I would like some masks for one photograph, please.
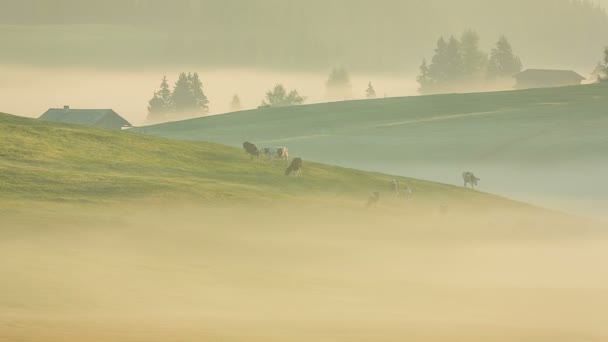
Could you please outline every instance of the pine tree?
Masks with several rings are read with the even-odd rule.
[[[160,90],[158,93],[158,95],[163,104],[164,109],[165,113],[169,113],[173,110],[172,97],[172,93],[167,79],[166,76],[164,76],[161,83]]]
[[[430,76],[430,72],[427,63],[426,59],[424,59],[420,67],[420,73],[417,79],[419,85],[419,89],[418,89],[421,94],[431,94],[434,90],[434,84],[433,80]]]
[[[242,109],[241,105],[241,101],[239,96],[235,94],[232,99],[230,106],[232,112],[240,111]]]
[[[188,74],[188,78],[190,85],[190,89],[192,93],[195,102],[195,106],[193,114],[207,114],[209,110],[209,105],[208,107],[209,102],[203,91],[203,85],[199,77],[198,73],[195,72],[194,74]]]
[[[169,88],[169,85],[166,77],[163,77],[161,83],[159,92],[155,92],[153,98],[149,101],[148,110],[148,116],[147,120],[150,122],[158,122],[165,121],[173,110],[172,99],[172,94]]]
[[[488,67],[488,78],[508,78],[522,71],[522,64],[520,58],[513,54],[511,45],[506,37],[502,35],[497,43],[496,47],[492,50]]]
[[[479,80],[485,73],[487,66],[487,55],[479,49],[479,45],[480,37],[474,30],[468,30],[463,33],[461,40],[462,70],[464,78],[469,81]]]
[[[446,81],[451,87],[456,86],[462,81],[463,73],[463,63],[461,51],[461,46],[460,41],[453,36],[451,36],[447,45],[446,50],[446,60],[447,64],[446,69]]]
[[[428,68],[428,79],[432,81],[433,86],[432,88],[432,92],[439,92],[446,87],[449,71],[448,72],[449,64],[447,50],[447,44],[444,38],[440,37],[438,41],[435,49],[435,53]]]
[[[198,103],[192,91],[191,86],[192,74],[181,73],[175,85],[172,96],[172,102],[174,106],[176,112],[181,115],[186,114],[194,114],[196,111]]]
[[[604,82],[608,80],[608,48],[607,46],[604,50],[604,59],[603,57],[604,62],[602,66],[601,62],[598,66],[599,69],[597,74],[598,80],[598,81],[603,82]]]
[[[368,85],[368,87],[366,91],[366,95],[367,99],[373,99],[377,98],[377,95],[375,89],[370,81]]]
[[[147,121],[150,122],[158,122],[162,120],[166,113],[165,109],[164,104],[158,93],[155,92],[153,98],[149,102],[148,106],[148,110]]]
[[[343,100],[350,99],[352,95],[352,87],[348,71],[345,68],[341,67],[339,68],[335,68],[331,71],[326,84],[329,99]]]

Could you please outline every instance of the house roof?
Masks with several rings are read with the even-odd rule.
[[[131,126],[131,124],[111,109],[72,109],[66,106],[65,108],[59,109],[56,108],[50,109],[40,117],[41,120],[84,125],[106,128],[119,128],[127,126]]]
[[[513,76],[518,80],[530,80],[550,82],[561,82],[565,80],[570,80],[579,82],[585,80],[585,77],[582,76],[574,71],[570,70],[560,70],[538,69],[527,69]]]

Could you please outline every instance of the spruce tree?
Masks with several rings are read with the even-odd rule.
[[[209,102],[203,91],[203,85],[197,72],[188,75],[188,79],[190,84],[190,89],[192,93],[195,103],[194,111],[193,114],[207,114],[209,110],[209,105],[208,107]]]
[[[479,49],[479,45],[480,37],[474,30],[468,30],[463,33],[461,40],[462,70],[464,78],[468,81],[472,81],[479,80],[485,73],[487,66],[487,55]]]
[[[174,106],[176,112],[181,115],[186,114],[192,114],[196,113],[198,103],[192,91],[191,86],[192,74],[181,73],[175,85],[172,96],[172,102]]]
[[[433,80],[430,75],[429,67],[428,67],[426,59],[424,59],[420,67],[420,73],[417,79],[419,85],[419,89],[418,89],[421,94],[428,94],[433,93],[434,89],[434,84]]]
[[[241,101],[239,96],[235,94],[232,99],[231,103],[230,104],[231,111],[236,112],[236,111],[240,111],[242,109],[241,105]]]
[[[148,109],[147,122],[158,122],[162,120],[166,114],[165,107],[163,102],[158,93],[155,92],[153,98],[149,101],[148,105]]]
[[[366,91],[366,95],[367,99],[373,99],[377,98],[377,95],[375,89],[372,84],[371,80],[368,85],[368,87]]]
[[[502,35],[497,43],[496,47],[492,50],[488,67],[488,78],[505,78],[510,77],[522,71],[522,61],[513,53],[511,45],[506,37]]]
[[[173,111],[172,97],[172,93],[167,79],[166,76],[164,76],[161,83],[160,90],[158,93],[158,97],[159,97],[163,104],[164,112],[164,114],[167,114]]]
[[[604,59],[603,57],[604,62],[602,66],[601,62],[596,69],[599,68],[599,71],[597,72],[598,76],[598,81],[603,82],[607,81],[608,77],[608,48],[607,46],[604,50]]]
[[[453,36],[451,36],[447,45],[446,50],[446,60],[447,64],[446,69],[446,82],[452,87],[456,86],[462,81],[463,73],[463,63],[461,51],[461,45],[459,40]]]
[[[449,65],[447,49],[447,44],[444,38],[440,37],[438,41],[435,49],[435,53],[428,68],[428,78],[432,80],[433,86],[432,92],[440,92],[444,87],[445,89],[449,73],[448,69]]]
[[[349,74],[345,67],[338,67],[340,68],[335,68],[331,71],[326,84],[329,99],[343,100],[350,99],[352,95],[352,87]]]

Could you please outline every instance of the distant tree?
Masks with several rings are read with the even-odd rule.
[[[370,81],[368,85],[368,87],[366,91],[366,95],[367,99],[373,99],[377,98],[377,95],[375,89]]]
[[[172,98],[172,93],[167,79],[166,76],[164,76],[161,83],[160,90],[158,94],[160,98],[163,102],[163,104],[167,112],[171,110],[173,106],[171,96]]]
[[[181,114],[188,113],[192,113],[196,108],[197,102],[191,90],[190,81],[191,76],[185,73],[181,73],[174,87],[172,98],[172,100],[176,112]]]
[[[167,118],[173,111],[172,94],[166,76],[161,80],[160,90],[157,92],[155,92],[153,98],[149,101],[148,110],[148,116],[147,120],[151,122],[156,122],[166,120]]]
[[[157,92],[155,92],[153,97],[148,103],[148,110],[147,121],[154,122],[162,120],[163,116],[167,114],[164,107],[164,103]]]
[[[262,105],[267,106],[274,106],[278,107],[285,106],[290,106],[303,104],[307,97],[300,96],[297,90],[293,90],[288,93],[285,87],[281,84],[277,84],[273,90],[267,92],[266,99],[262,103]]]
[[[462,81],[463,73],[463,61],[461,51],[461,44],[459,40],[453,36],[451,36],[446,47],[446,56],[445,56],[447,65],[445,69],[446,73],[446,82],[453,85],[458,83]]]
[[[231,111],[236,112],[236,111],[240,111],[242,109],[241,105],[241,101],[239,96],[235,94],[232,99],[231,103],[230,104]]]
[[[474,81],[483,77],[486,71],[487,65],[487,55],[479,49],[479,45],[480,37],[474,30],[466,30],[461,37],[460,47],[462,58],[462,70],[464,78],[468,81]]]
[[[181,73],[175,85],[171,99],[173,106],[175,112],[181,116],[188,115],[202,115],[208,113],[209,108],[208,105],[209,102],[202,89],[202,83],[197,73]]]
[[[428,68],[428,79],[433,81],[428,83],[433,87],[426,87],[427,93],[431,93],[439,91],[444,88],[447,82],[449,72],[447,69],[449,65],[447,50],[447,44],[444,38],[440,37],[436,44],[435,53]]]
[[[341,100],[350,99],[352,95],[352,87],[349,74],[346,68],[341,67],[339,68],[335,68],[331,71],[327,81],[326,86],[328,93],[328,97],[331,99],[337,99]]]
[[[418,89],[421,94],[425,94],[432,93],[434,89],[434,82],[430,75],[430,71],[425,58],[420,67],[420,73],[417,79],[419,85],[419,89]]]
[[[203,89],[203,85],[199,77],[198,73],[194,72],[194,73],[188,76],[190,85],[190,89],[193,95],[195,102],[195,110],[194,114],[207,114],[209,111],[209,103],[208,99],[204,93]]]
[[[600,82],[604,82],[608,81],[608,48],[607,46],[604,50],[603,64],[600,62],[596,68],[594,72],[595,75]]]
[[[488,78],[505,78],[510,77],[522,71],[522,63],[519,57],[514,54],[510,43],[504,35],[502,35],[496,45],[496,47],[492,49],[488,66]]]

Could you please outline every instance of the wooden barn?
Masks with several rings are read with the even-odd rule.
[[[131,127],[132,125],[118,114],[111,109],[72,109],[68,106],[66,106],[62,109],[50,109],[40,117],[41,120],[90,126],[109,129],[115,129],[119,130]]]
[[[568,70],[558,70],[536,69],[528,69],[513,76],[516,81],[515,89],[541,88],[580,85],[585,78],[574,71]]]

